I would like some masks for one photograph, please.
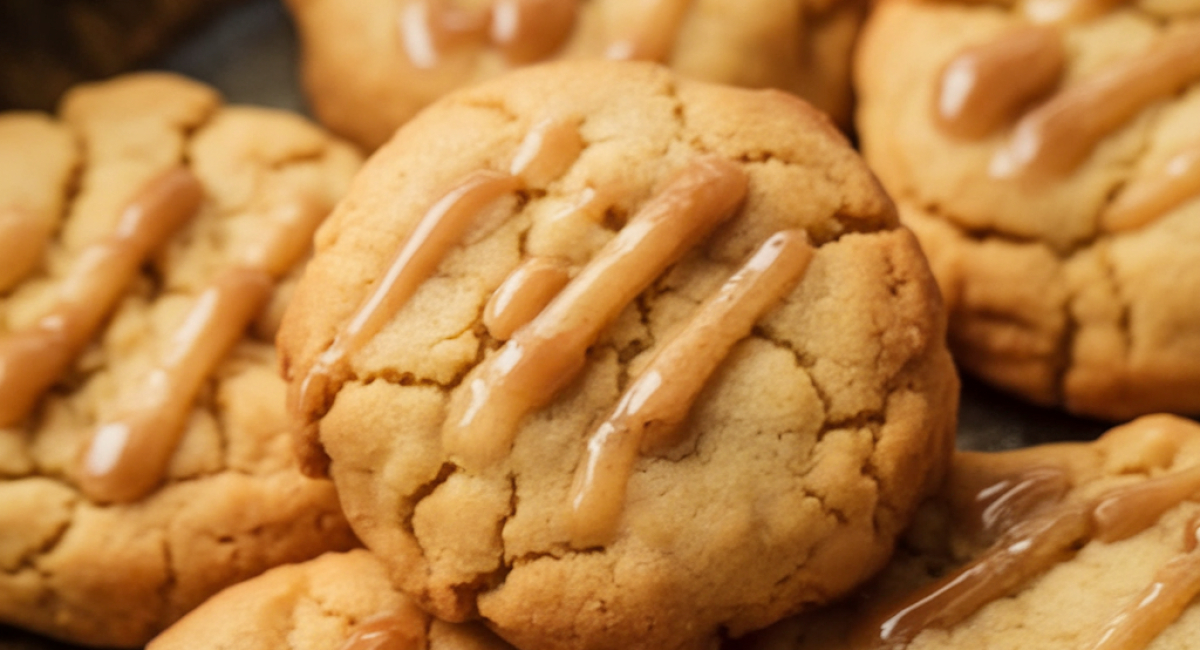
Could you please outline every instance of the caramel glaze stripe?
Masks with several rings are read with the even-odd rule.
[[[411,64],[420,69],[435,69],[446,50],[469,44],[493,44],[512,64],[525,64],[545,58],[561,48],[571,32],[578,13],[578,0],[493,0],[490,11],[457,7],[444,0],[412,0],[401,9],[400,26],[401,45]]]
[[[609,543],[620,518],[629,476],[639,453],[660,453],[683,442],[679,438],[680,427],[708,380],[736,343],[749,335],[754,324],[799,283],[815,253],[803,231],[789,230],[772,235],[716,293],[707,299],[686,326],[658,351],[648,366],[626,390],[613,411],[588,440],[586,456],[577,469],[571,494],[568,524],[574,546],[581,548]]]
[[[534,127],[518,147],[509,173],[481,170],[469,175],[427,210],[406,238],[380,279],[300,382],[290,383],[289,405],[302,431],[299,439],[312,439],[316,420],[323,416],[329,405],[327,398],[351,375],[348,358],[381,330],[433,272],[451,248],[458,244],[481,212],[497,200],[531,185],[538,186],[563,173],[577,158],[583,147],[575,122],[544,119]]]
[[[1169,96],[1200,78],[1200,20],[1175,31],[1149,50],[1058,94],[1019,120],[1007,141],[993,157],[990,169],[992,175],[999,178],[1043,174],[1060,175],[1070,172],[1086,158],[1101,139],[1121,127],[1151,103]]]
[[[1200,467],[1192,467],[1137,484],[1110,489],[1089,504],[1067,504],[1046,508],[1017,523],[983,554],[962,568],[889,609],[881,623],[869,625],[861,629],[872,636],[864,641],[863,648],[901,648],[925,629],[933,627],[948,628],[960,622],[991,601],[1013,592],[1030,579],[1046,571],[1091,539],[1108,542],[1127,538],[1151,527],[1165,511],[1200,490]]]
[[[1146,647],[1164,630],[1179,617],[1200,592],[1200,553],[1197,549],[1197,544],[1200,539],[1200,517],[1194,517],[1187,525],[1183,552],[1172,559],[1158,571],[1153,581],[1124,608],[1107,623],[1098,636],[1097,641],[1087,650],[1141,650]]]
[[[1097,526],[1095,538],[1104,542],[1113,542],[1128,538],[1151,526],[1169,509],[1180,502],[1200,492],[1200,466],[1195,466],[1111,490],[1096,505],[1093,512]]]
[[[82,493],[95,502],[130,502],[145,496],[161,482],[170,459],[185,429],[195,398],[203,384],[271,298],[275,282],[307,253],[314,232],[329,210],[308,196],[283,203],[266,217],[271,227],[265,237],[250,244],[240,255],[239,264],[222,272],[200,295],[172,337],[163,356],[134,392],[136,403],[113,420],[100,424],[93,432],[81,456],[78,479]]]
[[[147,183],[124,210],[112,235],[83,249],[58,288],[59,297],[53,308],[30,326],[0,338],[0,426],[11,426],[25,418],[43,393],[65,372],[124,293],[128,284],[137,276],[142,263],[197,211],[203,198],[203,190],[198,180],[186,169],[181,167],[170,170]]]
[[[1027,19],[1036,24],[1061,24],[1082,22],[1099,16],[1126,2],[1128,0],[1023,0],[1020,4],[1020,11]]]
[[[517,331],[501,350],[478,365],[452,395],[442,435],[443,448],[466,469],[474,470],[489,466],[509,452],[518,425],[525,414],[546,404],[583,369],[587,350],[622,311],[655,278],[736,211],[747,191],[748,179],[737,164],[711,156],[697,160],[675,177],[660,193],[647,202],[538,316]]]
[[[861,639],[856,648],[901,649],[926,628],[948,628],[962,621],[991,601],[1015,591],[1028,580],[1044,572],[1073,553],[1073,549],[1085,542],[1090,532],[1090,515],[1087,506],[1071,505],[1041,512],[1013,526],[988,551],[966,566],[911,596],[898,606],[891,609],[882,622],[866,626],[858,631],[871,635]]]
[[[994,539],[1045,504],[1060,502],[1073,484],[1067,472],[1059,467],[1047,466],[1031,468],[1011,477],[1006,477],[978,491],[970,502],[970,511],[957,518],[958,521],[967,521],[972,527],[974,536],[986,539]]]
[[[578,0],[494,0],[489,34],[491,41],[503,54],[508,61],[514,64],[526,64],[546,58],[562,47],[576,22],[578,11]]]
[[[1163,167],[1148,177],[1135,181],[1122,191],[1101,215],[1101,225],[1107,232],[1119,232],[1139,228],[1156,220],[1177,207],[1200,195],[1200,144],[1178,153],[1169,159]]]
[[[627,34],[611,42],[604,53],[606,58],[618,60],[642,60],[665,62],[668,58],[674,45],[684,17],[692,0],[651,0],[641,3],[639,16],[634,20]]]
[[[367,619],[355,626],[351,635],[338,650],[425,650],[427,643],[425,618],[413,609],[375,616]]]
[[[569,266],[564,260],[544,257],[533,257],[526,260],[509,275],[488,301],[483,314],[483,323],[493,337],[502,341],[508,340],[517,329],[532,320],[569,281]]]
[[[51,234],[50,229],[45,226],[35,213],[14,206],[0,207],[0,260],[4,261],[0,266],[0,294],[13,288],[38,266]]]
[[[1058,85],[1065,63],[1065,52],[1060,34],[1053,28],[1024,26],[989,42],[963,50],[949,62],[942,72],[936,96],[935,116],[940,127],[953,136],[966,139],[981,139],[1014,120],[1034,101],[1049,94]]]

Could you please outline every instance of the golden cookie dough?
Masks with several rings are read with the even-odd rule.
[[[1192,499],[1200,482],[1200,424],[1172,416],[1154,414],[1113,429],[1093,443],[1057,443],[1008,452],[962,452],[957,455],[942,493],[923,506],[891,563],[850,605],[789,620],[743,641],[735,650],[828,650],[886,648],[945,650],[963,648],[1065,650],[1170,650],[1192,647],[1200,634],[1200,549],[1200,505]],[[975,607],[958,608],[931,594],[974,570],[984,577],[961,580],[986,592]],[[900,613],[923,596],[932,619]],[[1059,532],[1035,537],[1031,532],[1053,529]],[[1013,561],[999,571],[998,557]],[[1041,562],[1026,562],[1033,555],[1047,558]]]
[[[311,232],[345,190],[360,163],[357,153],[298,117],[265,109],[226,107],[209,87],[166,74],[139,74],[73,89],[56,117],[17,113],[0,115],[0,257],[9,261],[0,291],[0,573],[0,621],[77,643],[129,647],[140,645],[216,591],[276,565],[355,545],[330,482],[305,478],[297,470],[287,426],[284,382],[279,379],[272,339]],[[220,318],[233,305],[241,320]]]
[[[384,648],[403,648],[407,650],[513,650],[510,646],[478,624],[451,624],[431,618],[388,581],[386,567],[368,552],[360,549],[342,553],[329,553],[303,563],[276,567],[257,577],[225,589],[148,643],[147,650],[196,650],[234,648],[245,650],[374,650]]]
[[[1200,129],[1200,29],[1195,2],[1102,3],[1096,0],[1027,0],[1024,4],[896,1],[881,2],[864,33],[856,66],[857,120],[864,154],[900,207],[901,219],[917,233],[938,279],[950,316],[950,343],[958,361],[966,370],[1038,404],[1061,406],[1074,413],[1116,420],[1153,412],[1200,413],[1200,300],[1200,265]]]
[[[421,108],[454,89],[496,77],[508,69],[544,60],[604,57],[655,59],[686,75],[704,80],[754,88],[777,88],[796,93],[847,125],[850,119],[850,54],[868,4],[863,0],[449,0],[287,0],[301,37],[303,81],[314,112],[329,128],[367,148],[376,149]]]
[[[891,201],[828,118],[784,92],[744,90],[689,81],[652,64],[593,61],[534,67],[447,97],[409,123],[371,159],[318,235],[316,253],[290,305],[278,340],[311,470],[328,466],[356,533],[388,565],[397,584],[438,617],[455,622],[480,618],[518,648],[707,647],[719,634],[738,635],[845,592],[881,566],[916,502],[938,479],[952,446],[958,383],[945,346],[940,299],[914,237],[898,225]],[[739,287],[772,286],[760,307],[733,309],[742,326],[705,319],[727,302],[709,297],[732,286],[728,305]],[[783,285],[750,284],[757,267],[766,275],[811,258]],[[584,466],[590,437],[601,461],[589,479]],[[605,430],[648,451],[599,440]],[[757,256],[777,244],[782,252],[768,264]]]

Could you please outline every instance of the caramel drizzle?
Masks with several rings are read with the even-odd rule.
[[[577,469],[571,494],[568,525],[576,547],[606,544],[611,539],[622,511],[628,480],[639,453],[660,453],[680,444],[679,428],[705,385],[736,343],[749,335],[754,324],[801,280],[814,254],[803,231],[787,230],[771,236],[717,292],[708,298],[685,327],[657,352],[647,367],[627,389],[607,419],[595,430],[588,442],[586,456]]]
[[[0,338],[0,426],[13,426],[26,417],[44,392],[65,372],[124,294],[128,284],[136,278],[143,262],[198,210],[203,197],[203,190],[198,180],[186,169],[181,167],[170,170],[147,183],[124,210],[112,235],[84,249],[58,288],[59,296],[53,308],[30,326]]]
[[[469,10],[456,7],[444,0],[411,0],[401,9],[400,28],[402,46],[410,62],[419,69],[433,69],[439,64],[445,52],[456,47],[489,43],[500,51],[511,64],[522,64],[544,59],[561,48],[571,31],[578,13],[578,0],[494,0],[489,11]]]
[[[986,552],[959,570],[913,595],[897,606],[892,607],[881,623],[864,628],[872,636],[865,642],[869,648],[902,648],[925,629],[950,627],[964,620],[988,603],[1015,591],[1027,581],[1045,572],[1059,562],[1073,555],[1075,549],[1092,539],[1109,542],[1127,538],[1151,527],[1165,511],[1200,491],[1200,467],[1192,467],[1134,485],[1110,489],[1089,504],[1066,504],[1044,508],[1015,524]]]
[[[941,127],[951,135],[967,139],[980,139],[1011,122],[1034,101],[1050,93],[1058,85],[1065,63],[1065,53],[1060,36],[1056,30],[1043,27],[1022,27],[988,43],[963,50],[942,71],[935,114]]]
[[[469,471],[489,466],[508,453],[521,418],[547,403],[583,370],[587,350],[625,307],[659,275],[734,213],[746,194],[748,179],[736,164],[712,156],[690,164],[631,219],[538,316],[516,332],[503,348],[477,366],[451,397],[448,416],[442,434],[443,448]]]
[[[357,625],[351,635],[338,650],[426,650],[426,632],[424,622],[419,615],[409,612],[398,612],[372,617]]]
[[[172,337],[164,355],[133,394],[137,402],[117,418],[97,426],[84,449],[77,478],[82,492],[95,502],[131,502],[144,496],[160,484],[170,459],[184,432],[192,405],[203,384],[271,298],[275,282],[307,253],[313,234],[327,212],[317,201],[303,199],[285,204],[271,216],[275,226],[266,237],[251,244],[240,256],[239,264],[223,272],[200,295]]]
[[[1137,229],[1154,221],[1186,202],[1200,195],[1200,145],[1179,152],[1169,159],[1166,164],[1152,175],[1133,183],[1122,192],[1116,198],[1101,215],[1101,225],[1106,231],[1115,232]]]
[[[380,279],[299,383],[293,383],[289,401],[301,427],[310,438],[315,423],[329,408],[326,397],[352,376],[348,358],[358,351],[392,319],[431,275],[451,249],[458,245],[483,211],[499,199],[564,172],[581,152],[582,144],[576,125],[570,122],[549,120],[538,123],[518,148],[509,173],[481,170],[469,175],[427,210],[408,235]]]
[[[1071,480],[1066,471],[1056,467],[1035,467],[1010,477],[1006,477],[976,492],[970,506],[972,511],[965,517],[965,521],[971,522],[975,535],[985,538],[994,539],[1036,510],[1042,504],[1059,502],[1071,488]]]
[[[1200,592],[1200,553],[1197,549],[1197,544],[1200,539],[1200,517],[1194,517],[1186,527],[1184,552],[1176,556],[1160,569],[1151,583],[1127,606],[1110,620],[1089,650],[1139,650],[1146,647],[1164,630],[1179,617]]]
[[[640,12],[625,35],[611,42],[605,52],[606,58],[620,60],[642,60],[666,62],[673,48],[684,17],[689,9],[692,0],[652,0],[639,5]]]
[[[1200,23],[1194,23],[1173,33],[1156,46],[1138,57],[1116,64],[1112,68],[1060,93],[1020,119],[1006,143],[993,157],[989,172],[999,178],[1023,175],[1049,174],[1058,175],[1072,171],[1089,155],[1100,140],[1124,125],[1151,103],[1169,96],[1200,78]]]
[[[13,288],[37,267],[50,238],[50,230],[35,213],[14,206],[0,207],[0,260],[5,261],[0,267],[0,294]]]
[[[1020,4],[1020,10],[1025,17],[1035,24],[1059,24],[1083,22],[1099,16],[1125,3],[1128,0],[1023,0]]]
[[[558,259],[542,257],[532,257],[524,262],[511,273],[489,299],[483,315],[483,323],[493,337],[502,341],[508,340],[516,330],[534,318],[569,281],[569,268],[565,262]]]

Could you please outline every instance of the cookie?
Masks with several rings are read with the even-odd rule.
[[[1073,650],[1168,649],[1192,647],[1200,631],[1200,549],[1200,505],[1193,498],[1200,486],[1200,424],[1172,416],[1154,414],[1113,429],[1093,443],[1059,443],[1006,452],[959,452],[942,493],[925,506],[893,562],[860,600],[838,613],[792,621],[765,633],[741,649],[905,648],[912,650],[961,648]]]
[[[898,225],[892,203],[828,118],[791,95],[690,82],[653,63],[586,61],[530,68],[448,97],[409,123],[368,163],[317,239],[317,251],[285,316],[278,341],[309,469],[331,471],[353,528],[390,569],[397,584],[436,616],[452,622],[480,618],[518,648],[705,647],[721,632],[737,635],[846,591],[880,566],[918,498],[938,477],[952,443],[958,382],[943,342],[944,323],[936,288],[913,236]]]
[[[303,563],[276,567],[257,577],[223,590],[150,642],[146,650],[223,648],[313,650],[368,650],[384,648],[403,648],[413,650],[512,650],[510,646],[478,624],[450,624],[429,617],[388,581],[385,566],[366,550],[355,550],[344,553],[329,553]]]
[[[0,255],[6,261],[0,284],[0,504],[0,621],[82,644],[137,647],[217,590],[279,564],[354,545],[331,483],[300,476],[291,449],[283,382],[278,376],[272,337],[313,234],[360,164],[356,152],[296,116],[265,109],[228,107],[206,86],[166,74],[141,74],[73,89],[57,115],[5,114],[0,117]]]
[[[900,206],[901,218],[914,229],[929,257],[950,312],[950,346],[964,369],[1041,405],[1060,405],[1073,413],[1118,420],[1155,412],[1200,413],[1200,303],[1190,298],[1200,290],[1200,200],[1200,25],[1185,4],[1148,1],[1128,4],[1050,0],[995,4],[903,1],[881,3],[864,33],[857,65],[858,123],[864,154]]]
[[[495,77],[509,69],[546,60],[602,57],[659,61],[694,78],[755,88],[773,87],[797,93],[845,124],[850,121],[850,51],[868,4],[863,0],[662,0],[650,2],[631,0],[376,0],[348,3],[335,0],[287,0],[301,36],[303,84],[315,115],[334,131],[373,150],[421,108],[454,89]]]

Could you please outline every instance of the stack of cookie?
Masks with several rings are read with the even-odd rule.
[[[851,51],[867,2],[683,0],[288,0],[302,38],[304,77],[314,111],[330,129],[375,152],[361,169],[355,150],[293,115],[222,105],[212,89],[171,75],[141,74],[72,90],[56,116],[0,116],[0,159],[12,172],[0,182],[0,589],[0,620],[86,645],[157,648],[729,648],[1186,647],[1197,625],[1200,425],[1162,414],[1119,427],[1097,441],[990,454],[953,451],[959,387],[954,364],[1037,403],[1116,421],[1158,411],[1200,412],[1200,278],[1190,259],[1200,246],[1200,21],[1185,1],[1027,0],[994,4],[886,0],[873,6],[855,64],[863,161],[836,126],[849,127]],[[1122,563],[1067,616],[1052,610],[1109,563]]]

